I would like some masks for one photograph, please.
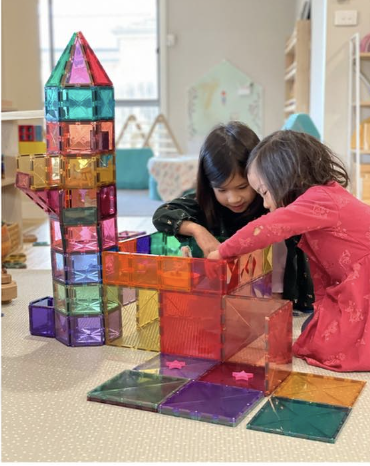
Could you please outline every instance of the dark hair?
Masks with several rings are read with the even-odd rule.
[[[253,150],[248,160],[246,170],[247,174],[253,162],[257,173],[261,176],[277,207],[287,206],[311,187],[318,185],[325,185],[331,182],[335,181],[345,187],[349,184],[349,176],[341,160],[325,145],[309,134],[287,130],[281,130],[273,133],[262,140]]]
[[[205,214],[208,225],[213,227],[217,222],[217,210],[218,202],[215,197],[214,192],[212,188],[220,186],[231,177],[239,174],[246,179],[245,168],[250,152],[259,142],[259,138],[249,127],[238,121],[232,121],[225,125],[221,124],[214,128],[207,137],[200,150],[197,178],[196,196],[200,207]]]

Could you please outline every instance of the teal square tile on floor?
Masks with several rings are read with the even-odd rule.
[[[342,427],[351,411],[349,408],[335,406],[319,403],[308,402],[300,400],[281,398],[272,396],[250,421],[247,425],[247,429],[256,430],[271,433],[314,440],[331,443],[335,443],[338,435]]]
[[[185,384],[189,383],[187,379],[183,379],[130,370],[125,370],[94,389],[88,392],[87,397],[88,401],[93,401],[156,412],[158,411],[159,404]]]

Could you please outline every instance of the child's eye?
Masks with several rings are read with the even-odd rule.
[[[248,186],[249,185],[245,185],[238,188],[241,190],[243,190],[247,188]]]
[[[225,190],[220,188],[217,188],[217,191],[220,192],[225,192]]]

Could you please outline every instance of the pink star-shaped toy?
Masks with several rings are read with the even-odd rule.
[[[254,376],[254,374],[252,373],[246,373],[245,371],[241,371],[239,372],[233,372],[232,375],[236,380],[244,380],[248,381],[248,380],[253,378]]]
[[[173,360],[175,361],[170,361],[166,362],[166,366],[170,367],[168,368],[171,369],[182,369],[182,367],[186,365],[185,362],[181,361]]]

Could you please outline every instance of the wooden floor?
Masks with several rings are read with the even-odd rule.
[[[50,250],[50,246],[35,246],[31,243],[24,243],[23,251],[27,256],[27,269],[34,270],[40,270],[51,269]],[[144,231],[149,234],[154,232],[156,230],[152,223],[152,217],[118,217],[117,222],[119,232],[125,230],[140,231]],[[23,234],[33,234],[37,236],[37,242],[50,242],[50,236],[49,220],[23,220]]]

